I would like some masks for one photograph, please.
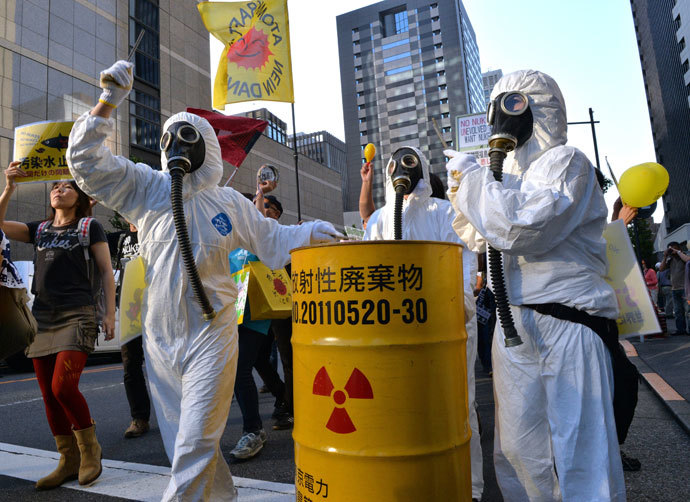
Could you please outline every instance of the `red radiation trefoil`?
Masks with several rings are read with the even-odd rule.
[[[333,393],[334,386],[325,367],[321,367],[314,378],[313,387],[313,394],[323,396],[332,397],[336,405],[326,425],[327,429],[340,434],[347,434],[357,431],[349,415],[343,406],[347,398],[356,399],[373,399],[373,391],[369,381],[366,377],[359,369],[355,368],[349,378],[344,390],[337,390]]]

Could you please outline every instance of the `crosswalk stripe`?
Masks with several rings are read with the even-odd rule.
[[[97,494],[149,502],[159,501],[170,478],[170,468],[167,467],[103,459],[103,473],[95,482],[88,486],[80,486],[77,481],[65,483],[63,487]],[[4,443],[0,443],[0,475],[32,481],[36,481],[53,470],[59,457],[58,453],[54,452]],[[295,492],[294,485],[237,477],[232,478],[238,490],[240,502],[286,502],[295,500]]]

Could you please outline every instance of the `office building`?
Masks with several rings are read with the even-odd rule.
[[[484,73],[482,75],[484,94],[485,103],[487,107],[490,100],[490,96],[493,89],[496,83],[503,75],[501,68],[497,70],[491,70]]]
[[[657,161],[667,169],[670,175],[670,184],[663,200],[665,213],[664,224],[660,230],[661,240],[670,235],[669,240],[687,240],[689,231],[674,239],[673,234],[690,222],[690,139],[688,133],[690,129],[690,50],[685,44],[690,41],[690,0],[631,0],[632,12],[637,39]]]
[[[377,208],[384,203],[383,165],[395,149],[404,145],[418,146],[430,160],[432,172],[444,171],[443,141],[452,148],[456,117],[485,110],[479,53],[472,25],[460,0],[409,0],[405,2],[386,0],[336,17],[337,25],[347,159],[345,206],[348,211],[357,211],[361,180],[359,172],[363,160],[363,149],[367,143],[373,143],[377,149],[374,165],[375,181],[374,197]]]

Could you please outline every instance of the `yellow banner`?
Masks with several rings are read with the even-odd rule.
[[[652,303],[625,226],[622,220],[616,220],[608,225],[603,234],[607,242],[608,275],[604,278],[612,286],[616,293],[620,312],[617,321],[620,337],[639,335],[656,334],[662,332]]]
[[[145,267],[143,258],[139,256],[131,261],[127,262],[123,271],[124,275],[120,296],[119,315],[119,335],[120,345],[127,343],[142,334],[141,314],[143,294],[146,287],[145,276]]]
[[[206,29],[226,46],[221,56],[214,84],[213,99],[213,108],[223,110],[226,103],[261,100],[294,102],[289,35],[287,0],[258,0],[241,2],[202,2],[197,5]]]
[[[59,181],[72,179],[65,158],[69,135],[74,122],[59,122],[45,121],[15,127],[13,159],[21,162],[21,167],[30,176],[26,177],[16,178],[16,183]]]

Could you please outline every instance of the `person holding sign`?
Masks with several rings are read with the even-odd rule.
[[[595,170],[583,153],[567,145],[565,102],[557,83],[549,76],[538,71],[526,70],[507,74],[498,81],[491,94],[492,135],[513,138],[517,146],[507,154],[502,183],[471,156],[446,149],[449,195],[457,214],[453,225],[461,236],[476,232],[502,255],[509,309],[522,344],[507,347],[502,336],[494,336],[492,351],[496,420],[494,460],[498,484],[506,500],[625,501],[626,495],[619,446],[627,433],[637,398],[637,374],[632,365],[632,380],[616,380],[616,364],[629,364],[619,344],[617,326],[618,306],[614,290],[605,280],[607,269],[606,244],[602,236],[608,213]],[[528,106],[517,112],[506,105],[510,97],[519,97]],[[613,416],[618,403],[622,403],[623,414]],[[497,334],[505,335],[501,325]]]
[[[9,200],[16,187],[15,179],[27,176],[18,162],[12,162],[5,171],[6,185],[0,199],[0,227],[10,239],[33,244],[35,249],[35,273],[32,291],[35,296],[32,312],[38,323],[38,332],[26,355],[32,359],[50,427],[60,456],[58,466],[52,473],[38,480],[35,487],[40,490],[56,488],[66,481],[78,478],[80,485],[89,484],[101,475],[101,451],[88,405],[79,390],[78,383],[89,353],[93,351],[98,332],[94,283],[95,276],[100,278],[106,299],[106,311],[102,321],[106,340],[114,338],[115,310],[115,287],[106,236],[102,226],[96,220],[87,217],[91,208],[88,196],[78,188],[75,182],[54,182],[50,194],[50,201],[53,214],[49,220],[26,223],[4,220]]]
[[[240,247],[254,253],[271,268],[279,268],[289,261],[291,249],[312,243],[332,241],[340,235],[330,223],[319,221],[307,222],[300,226],[283,226],[261,215],[251,203],[235,190],[218,186],[223,170],[220,145],[213,128],[206,119],[192,113],[178,112],[165,122],[161,142],[161,171],[113,154],[105,143],[116,127],[110,115],[127,97],[133,86],[132,63],[119,61],[101,73],[102,94],[98,104],[76,121],[70,136],[67,160],[70,170],[80,187],[104,205],[118,212],[140,230],[139,250],[146,267],[147,290],[142,303],[142,323],[146,364],[151,390],[151,395],[165,448],[172,467],[170,481],[162,497],[162,501],[183,500],[236,500],[236,494],[229,468],[220,451],[220,439],[225,427],[232,397],[237,361],[237,322],[235,304],[237,287],[230,274],[229,251]],[[186,239],[177,233],[171,203],[173,181],[181,183],[182,197],[176,197],[175,206],[183,210],[183,220],[190,238]],[[183,262],[182,251],[194,259],[198,274],[187,273]],[[192,287],[202,282],[204,311]]]

